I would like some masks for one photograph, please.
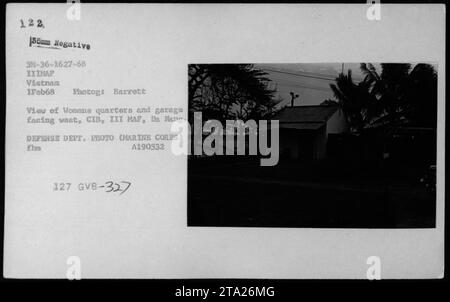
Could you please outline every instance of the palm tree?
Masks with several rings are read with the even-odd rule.
[[[404,107],[405,114],[407,117],[411,125],[434,128],[435,130],[437,126],[437,74],[433,66],[428,64],[417,64],[409,73],[405,97],[407,103]]]
[[[375,105],[377,100],[371,89],[373,82],[371,78],[366,76],[364,80],[358,83],[353,82],[352,71],[348,70],[347,76],[342,73],[336,78],[336,84],[330,84],[330,86],[333,91],[338,103],[346,114],[348,122],[352,131],[360,133],[373,118]]]
[[[351,129],[359,134],[364,128],[371,127],[387,126],[394,128],[403,125],[413,125],[425,127],[436,127],[437,101],[437,76],[433,66],[428,64],[417,64],[411,70],[411,64],[399,63],[391,63],[381,64],[381,75],[372,64],[362,63],[360,67],[365,76],[362,82],[354,83],[350,69],[347,75],[341,73],[336,79],[336,83],[329,85],[334,93],[338,103],[346,113]]]

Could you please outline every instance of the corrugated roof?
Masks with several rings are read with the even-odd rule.
[[[289,123],[299,123],[308,122],[306,123],[314,122],[323,123],[327,121],[337,110],[339,106],[333,106],[320,105],[316,106],[305,106],[287,107],[281,110],[273,119],[278,119],[282,123],[288,122]]]

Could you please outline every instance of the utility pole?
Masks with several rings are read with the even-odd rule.
[[[294,94],[294,92],[290,92],[291,98],[291,107],[294,107],[294,100],[298,98],[299,96],[299,94]]]

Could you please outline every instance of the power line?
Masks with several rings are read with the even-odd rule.
[[[309,76],[315,76],[320,77],[336,79],[337,74],[332,73],[332,74],[327,73],[313,72],[298,70],[296,74],[304,75]],[[278,68],[266,65],[268,67],[260,67],[260,69],[269,69],[275,71],[283,72],[287,72],[296,73],[293,71],[283,71],[283,69],[278,69]],[[291,64],[285,64],[288,65],[293,65]]]
[[[304,83],[298,80],[272,80],[275,85],[287,86],[294,87],[310,88],[315,89],[324,90],[328,90],[331,83],[327,83],[325,87],[321,85],[323,82],[319,83],[316,83],[319,85],[311,85],[308,83]]]
[[[332,91],[330,87],[330,89],[324,88],[314,87],[292,84],[286,84],[278,83],[279,86],[292,87],[296,87],[309,89],[321,91],[328,92]]]
[[[337,79],[335,78],[329,78],[322,76],[317,76],[302,74],[290,72],[282,71],[266,68],[260,68],[262,69],[271,72],[290,75],[300,77],[312,78],[317,79],[330,81],[334,81]],[[353,81],[354,79],[356,83],[362,82],[364,80],[360,79],[353,78]]]
[[[291,75],[296,76],[310,78],[325,80],[329,81],[333,81],[336,79],[334,78],[329,78],[325,77],[317,76],[308,75],[295,73],[282,71],[275,70],[266,68],[262,68],[262,69],[267,71],[274,72],[278,73]]]

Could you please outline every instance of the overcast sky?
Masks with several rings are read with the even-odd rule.
[[[295,106],[304,105],[318,105],[325,100],[334,98],[330,85],[342,70],[342,63],[308,63],[306,64],[255,64],[255,67],[263,69],[269,74],[268,76],[272,81],[270,88],[277,88],[277,93],[276,97],[281,96],[284,101],[279,105],[290,105],[290,91],[300,95],[295,101]],[[361,63],[344,63],[344,74],[351,68],[353,75],[354,82],[362,81],[363,77],[359,67]],[[378,71],[381,71],[378,64],[374,64]]]

